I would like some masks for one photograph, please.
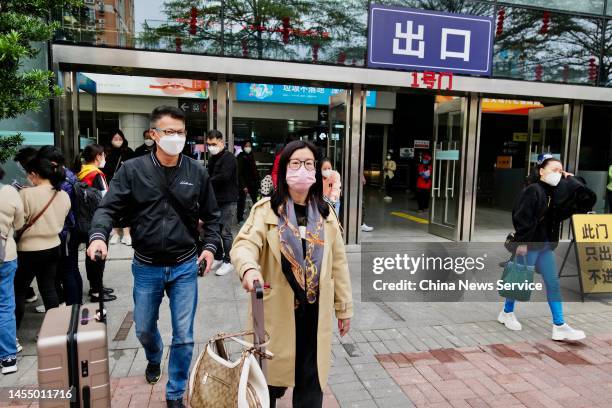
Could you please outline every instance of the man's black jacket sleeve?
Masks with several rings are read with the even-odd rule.
[[[130,202],[131,190],[131,184],[128,177],[128,172],[125,166],[121,166],[113,178],[108,191],[102,200],[92,219],[91,227],[89,235],[89,242],[96,240],[100,240],[107,241],[113,226],[113,222],[119,219],[121,215],[126,213]]]
[[[210,250],[214,253],[221,244],[220,239],[220,233],[222,225],[221,221],[222,217],[211,183],[211,179],[208,175],[206,170],[202,169],[204,174],[199,196],[199,217],[203,222],[203,226],[202,239],[204,243],[204,248]]]

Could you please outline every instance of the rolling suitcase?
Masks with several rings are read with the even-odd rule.
[[[91,303],[82,305],[62,306],[47,311],[40,331],[37,343],[38,367],[38,381],[40,390],[57,390],[70,391],[70,399],[39,399],[40,408],[107,408],[111,406],[110,374],[109,370],[106,317],[102,297],[99,304]]]

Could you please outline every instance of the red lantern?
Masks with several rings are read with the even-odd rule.
[[[596,63],[596,59],[592,56],[589,60],[588,77],[590,82],[595,82],[597,81],[598,67]]]
[[[506,11],[503,7],[499,10],[498,14],[497,25],[496,36],[500,36],[503,32],[503,28],[505,19],[505,15]]]
[[[189,33],[190,35],[194,35],[196,34],[197,26],[197,21],[198,11],[196,7],[192,7],[190,12]]]
[[[313,44],[312,47],[312,59],[313,63],[317,63],[318,61],[318,52],[320,48],[320,45],[318,44]]]
[[[288,17],[283,17],[282,20],[282,41],[285,45],[289,43],[290,27],[290,18]]]
[[[249,56],[248,43],[246,39],[242,39],[241,41],[242,51],[242,55],[243,57],[247,57]]]
[[[536,67],[535,71],[536,81],[540,81],[542,80],[543,72],[543,68],[541,64],[538,64]]]
[[[337,63],[342,65],[345,64],[346,60],[346,53],[342,51],[343,52],[340,52],[338,56]]]
[[[546,35],[548,33],[550,20],[550,14],[548,11],[544,11],[543,13],[542,22],[542,26],[540,30],[540,32],[542,35]]]
[[[177,54],[182,52],[182,38],[180,37],[176,37],[175,40],[175,44]]]

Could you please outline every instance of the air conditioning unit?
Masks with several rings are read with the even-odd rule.
[[[97,19],[96,22],[99,28],[104,28],[105,26],[105,19]]]

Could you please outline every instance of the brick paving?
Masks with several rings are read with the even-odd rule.
[[[395,382],[418,408],[467,407],[511,407],[610,408],[612,404],[612,334],[598,334],[579,342],[554,342],[550,340],[443,349],[418,352],[377,354],[376,358]]]

